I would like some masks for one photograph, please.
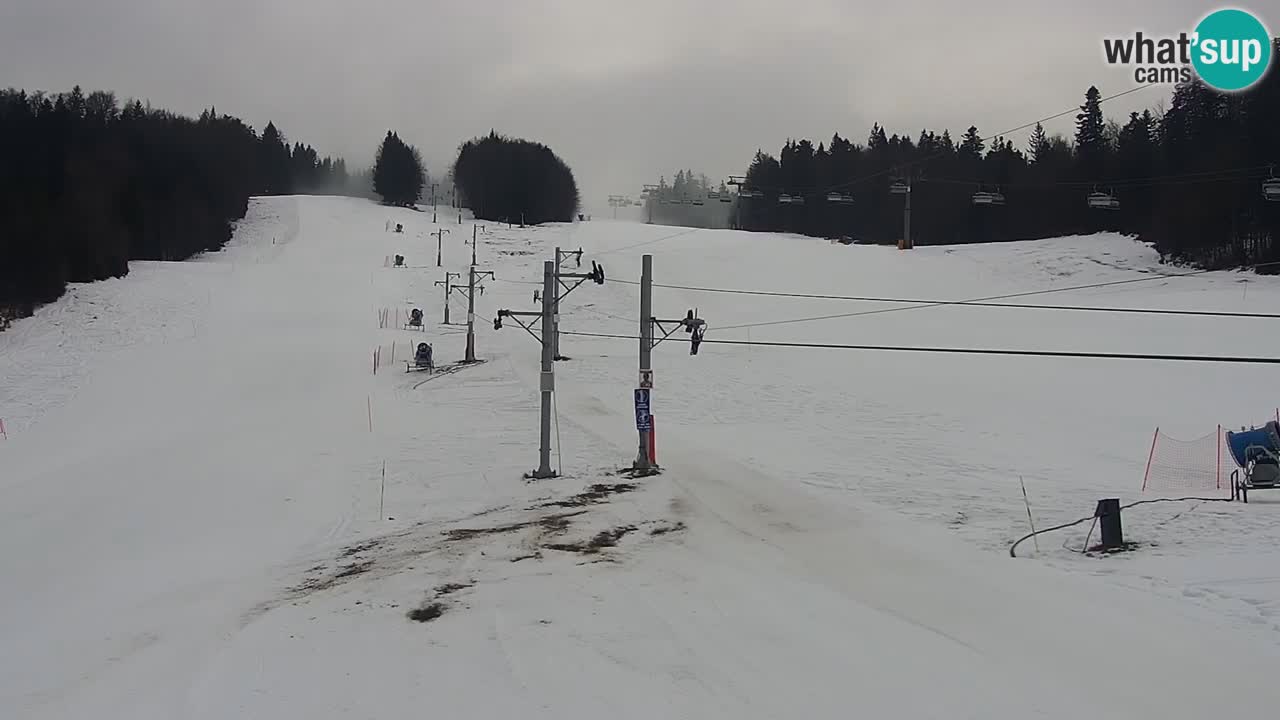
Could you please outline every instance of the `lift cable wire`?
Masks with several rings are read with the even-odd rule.
[[[643,241],[617,248],[601,251],[594,252],[593,255],[597,256],[610,254],[641,247],[693,233],[703,229],[704,228],[687,228],[682,231]]]
[[[715,339],[703,337],[700,344],[718,344],[739,346],[811,349],[838,349],[878,351],[914,352],[940,354],[957,354],[1096,359],[1117,359],[1240,364],[1280,364],[1280,357],[1217,356],[1140,353],[1112,353],[1077,351],[1061,351],[1000,348],[975,348],[908,346],[806,342],[760,341]],[[639,340],[639,335],[582,332],[561,330],[561,335],[615,339]]]
[[[994,185],[1003,189],[1030,188],[1079,187],[1095,187],[1111,189],[1119,188],[1126,189],[1173,185],[1206,184],[1224,182],[1236,182],[1269,177],[1267,165],[1251,167],[1233,168],[1165,176],[1094,181],[1062,181],[1040,182],[988,183],[975,180],[940,178],[919,178],[912,181],[916,184],[946,184],[968,186]]]
[[[690,286],[654,283],[652,287],[699,292],[806,299],[926,305],[946,305],[1020,309],[1102,312],[1124,314],[1144,314],[1265,319],[1280,319],[1280,313],[1219,311],[1069,305],[1043,305],[1027,303],[988,302],[979,300],[967,301],[954,301],[866,296],[853,296],[826,294]],[[613,278],[613,282],[635,285],[640,284],[636,281]],[[1162,277],[1179,277],[1182,275],[1174,274]]]
[[[1218,271],[1202,269],[1183,273],[1156,274],[1143,277],[1040,290],[967,299],[960,301],[938,301],[933,303],[836,314],[724,326],[717,329],[724,330],[798,323],[897,312],[965,303],[979,303],[1086,289],[1094,289],[1161,280],[1196,276]],[[1250,266],[1256,268],[1280,264],[1279,261]]]
[[[694,291],[715,292],[821,299],[860,300],[881,302],[918,303],[899,307],[860,311],[722,326],[718,326],[717,330],[727,330],[821,321],[945,306],[1008,307],[1025,307],[1017,303],[998,304],[994,301],[1080,290],[1102,288],[1153,281],[1196,276],[1221,271],[1202,269],[1183,273],[1154,274],[1143,277],[975,298],[953,301],[936,301],[842,296],[745,290],[659,284],[655,283],[654,287]],[[1211,311],[1187,311],[1133,308],[1095,308],[1087,306],[1054,306],[1026,304],[1025,309],[1037,309],[1204,316],[1217,317],[1274,318],[1274,315],[1263,313],[1235,313]],[[1240,269],[1256,269],[1280,265],[1280,260],[1248,266]],[[638,286],[639,282],[612,278],[611,281]],[[505,282],[534,285],[533,281],[509,281]]]

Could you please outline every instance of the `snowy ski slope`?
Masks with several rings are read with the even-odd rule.
[[[229,248],[186,263],[135,263],[128,278],[82,286],[0,337],[0,520],[0,718],[743,718],[768,717],[1195,718],[1271,711],[1280,693],[1258,675],[1280,659],[1280,494],[1249,503],[1167,503],[1128,510],[1125,529],[1139,551],[1106,559],[1076,555],[1088,525],[1022,545],[1013,561],[1006,546],[1027,531],[1019,477],[1023,477],[1040,527],[1088,516],[1099,497],[1137,499],[1152,428],[1185,438],[1270,418],[1277,404],[1267,366],[954,355],[707,344],[692,358],[683,343],[662,343],[654,354],[658,457],[667,472],[630,485],[612,472],[635,457],[636,341],[568,333],[635,335],[640,254],[653,253],[657,284],[867,296],[958,299],[1147,277],[1148,281],[1034,297],[1029,302],[1241,311],[1271,308],[1280,297],[1280,280],[1227,272],[1171,279],[1149,249],[1120,236],[915,250],[835,245],[813,238],[660,227],[604,220],[524,229],[487,225],[477,248],[481,266],[497,273],[477,302],[479,365],[432,378],[403,372],[404,348],[426,336],[440,364],[462,358],[462,328],[442,326],[443,270],[466,271],[471,224],[444,223],[444,268],[436,269],[430,215],[344,198],[256,198]],[[711,339],[1275,356],[1280,346],[1255,320],[937,306],[801,322],[796,320],[903,306],[656,288],[655,315],[675,319],[696,306]],[[537,459],[538,345],[518,327],[491,328],[497,308],[531,311],[543,261],[557,244],[605,264],[609,282],[577,288],[562,305],[563,363],[557,364],[555,481],[522,481]],[[424,309],[426,334],[377,326],[380,309]],[[372,350],[398,342],[396,364],[372,373]],[[382,266],[394,253],[406,254],[408,270]]]

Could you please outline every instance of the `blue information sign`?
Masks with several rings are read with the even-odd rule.
[[[647,388],[638,388],[634,390],[634,396],[636,424],[638,431],[647,431],[651,429],[650,408],[651,390]]]

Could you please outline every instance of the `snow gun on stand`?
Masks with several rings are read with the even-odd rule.
[[[418,308],[414,308],[411,312],[404,329],[409,330],[423,331],[423,315],[422,310]]]
[[[418,372],[422,371],[433,372],[434,368],[433,355],[433,350],[431,345],[422,341],[417,346],[413,359],[407,363],[406,372]]]

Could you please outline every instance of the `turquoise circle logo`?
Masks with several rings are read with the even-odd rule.
[[[1270,33],[1259,19],[1246,11],[1235,9],[1220,9],[1204,17],[1196,27],[1193,42],[1192,64],[1201,79],[1208,85],[1220,91],[1231,92],[1244,90],[1256,84],[1265,74],[1271,61],[1272,49]]]

